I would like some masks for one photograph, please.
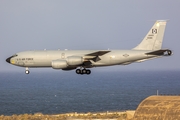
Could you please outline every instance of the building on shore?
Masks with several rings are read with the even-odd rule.
[[[180,118],[180,96],[166,96],[160,95],[162,96],[151,96],[143,100],[139,105],[135,112],[133,120],[179,120]]]

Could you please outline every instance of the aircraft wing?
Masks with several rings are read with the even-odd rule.
[[[98,57],[101,56],[110,52],[111,51],[96,51],[98,52],[88,53],[90,54],[85,54],[85,56],[83,57],[85,61],[88,61],[93,60],[95,62],[100,61],[98,60],[102,60]]]
[[[91,53],[84,55],[87,56],[101,56],[105,54],[111,52],[109,51],[99,51]]]

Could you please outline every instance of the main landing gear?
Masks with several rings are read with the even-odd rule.
[[[87,75],[91,74],[91,70],[87,69],[76,69],[76,73],[79,74],[84,75],[82,74],[87,74]]]
[[[27,66],[25,72],[27,74],[31,73],[30,72],[29,70]]]

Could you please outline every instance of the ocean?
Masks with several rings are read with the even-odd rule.
[[[141,101],[147,97],[152,95],[156,95],[158,90],[159,94],[164,95],[180,95],[180,71],[123,71],[98,71],[94,72],[90,75],[77,75],[73,72],[67,72],[59,71],[53,72],[53,69],[52,72],[35,72],[31,71],[31,72],[28,76],[21,72],[0,72],[0,115],[4,115],[23,114],[27,113],[30,114],[36,113],[51,114],[66,113],[75,112],[97,112],[114,111],[135,110],[138,106]]]

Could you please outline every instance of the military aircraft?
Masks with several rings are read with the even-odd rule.
[[[154,58],[158,58],[164,56],[168,56],[172,55],[172,51],[168,49],[161,49],[164,33],[167,21],[165,20],[157,20],[140,44],[138,45],[134,48],[130,50],[52,50],[30,51],[25,51],[17,53],[14,55],[6,59],[7,62],[14,65],[27,68],[25,70],[26,75],[27,74],[31,73],[30,72],[28,68],[47,67],[52,67],[53,69],[72,70],[76,69],[76,73],[79,74],[88,74],[88,76],[91,72],[92,71],[88,68],[97,67],[107,66],[120,65],[127,65],[131,63],[145,61]]]

